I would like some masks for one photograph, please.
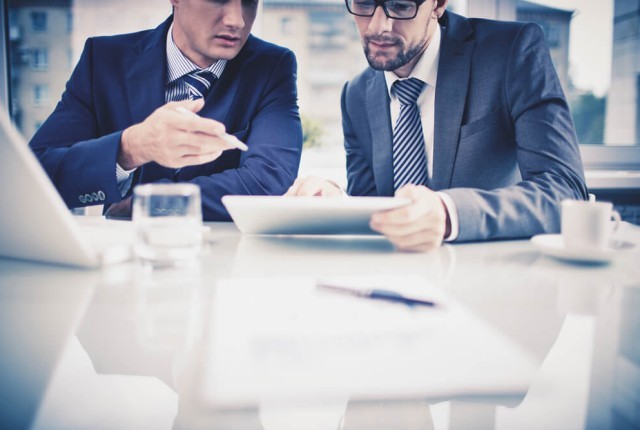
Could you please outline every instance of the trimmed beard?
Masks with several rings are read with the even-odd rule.
[[[424,40],[419,43],[409,47],[408,49],[404,49],[401,40],[394,38],[386,38],[365,36],[363,40],[363,46],[366,58],[371,68],[381,71],[393,71],[407,64],[424,51],[427,44],[427,40]],[[380,59],[372,57],[369,47],[369,42],[373,40],[396,43],[400,48],[398,55],[393,58],[384,58]]]

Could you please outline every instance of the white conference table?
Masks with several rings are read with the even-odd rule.
[[[212,223],[208,250],[194,268],[145,271],[135,262],[94,271],[87,271],[0,259],[0,416],[2,428],[69,429],[290,429],[583,429],[640,428],[640,252],[633,251],[606,265],[581,265],[558,261],[538,252],[528,240],[446,245],[437,251],[421,254],[398,253],[383,239],[354,239],[242,236],[231,223]],[[267,286],[282,279],[336,276],[393,276],[418,275],[510,340],[529,355],[536,367],[529,386],[521,396],[476,395],[433,398],[419,395],[404,399],[346,398],[313,402],[263,402],[252,407],[223,408],[202,399],[202,388],[217,351],[211,350],[211,324],[218,281],[250,278]],[[640,247],[640,227],[624,223],[615,235]],[[218,332],[233,334],[234,327],[215,327]],[[477,352],[468,347],[470,357]]]

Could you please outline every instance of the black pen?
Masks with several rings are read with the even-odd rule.
[[[382,289],[358,289],[323,283],[317,283],[316,285],[318,288],[333,292],[365,298],[388,301],[412,306],[416,305],[432,307],[436,306],[435,302],[403,295],[393,291]]]

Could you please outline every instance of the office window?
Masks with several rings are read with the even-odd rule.
[[[122,14],[123,0],[80,1],[66,0],[27,1],[23,0],[0,0],[0,4],[5,9],[8,20],[8,37],[7,44],[9,64],[10,110],[14,121],[19,119],[19,128],[29,140],[35,131],[35,123],[43,121],[43,111],[47,111],[45,117],[52,111],[60,97],[88,37],[132,32],[156,27],[171,14],[171,5],[166,1],[166,7],[159,6],[158,0],[138,0],[126,3],[126,13]]]
[[[38,107],[46,106],[49,102],[49,89],[48,85],[44,84],[37,84],[33,86],[33,104]]]
[[[35,32],[43,32],[47,31],[47,13],[42,11],[34,11],[30,13],[31,23],[31,29]]]
[[[48,48],[35,48],[31,50],[31,65],[32,69],[39,70],[43,71],[47,69],[48,65]]]

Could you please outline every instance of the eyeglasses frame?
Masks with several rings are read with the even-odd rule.
[[[354,13],[349,7],[349,0],[345,0],[345,5],[349,13],[355,16],[366,17],[373,17],[378,7],[382,7],[383,10],[387,18],[397,20],[409,20],[414,19],[417,15],[419,7],[428,0],[402,0],[405,1],[410,1],[416,4],[415,12],[412,17],[403,17],[405,18],[398,17],[394,17],[390,15],[385,5],[386,1],[395,1],[393,0],[375,0],[375,7],[370,15],[365,15]]]

